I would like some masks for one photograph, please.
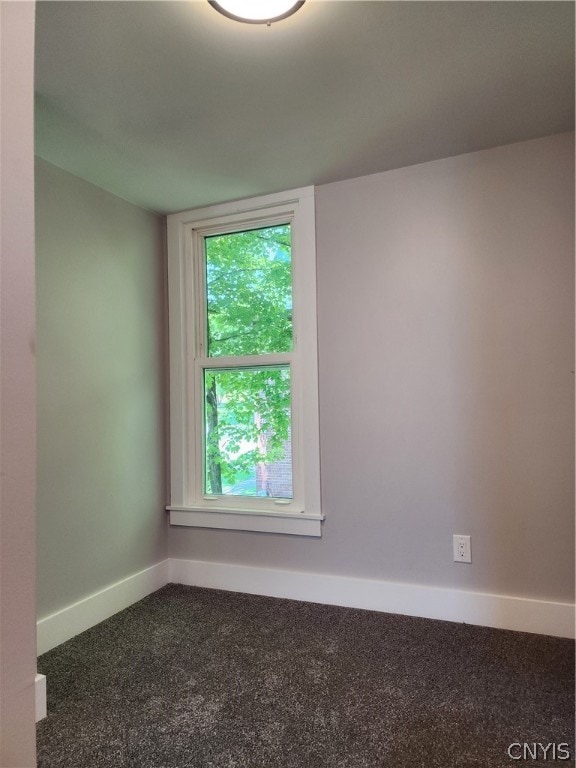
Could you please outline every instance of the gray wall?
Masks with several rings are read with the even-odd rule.
[[[169,532],[171,556],[428,584],[553,600],[573,600],[574,581],[573,414],[574,248],[573,134],[530,141],[320,187],[317,192],[317,222],[322,487],[325,521],[322,540],[276,535],[176,528]],[[452,533],[472,535],[473,564],[467,565],[452,562]]]
[[[34,281],[33,104],[34,2],[2,3],[0,7],[1,20],[0,61],[2,102],[1,143],[0,297],[0,657],[0,767],[28,768],[35,766],[35,703],[34,682],[36,670],[34,511],[35,501],[35,436]]]
[[[43,617],[166,557],[164,405],[164,313],[163,220],[38,159],[36,164],[38,391],[38,466],[37,519],[38,617]]]

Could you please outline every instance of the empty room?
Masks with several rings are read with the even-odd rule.
[[[546,761],[574,766],[574,4],[570,2],[483,2],[324,0],[2,1],[2,223],[0,299],[1,617],[0,768],[492,768]]]

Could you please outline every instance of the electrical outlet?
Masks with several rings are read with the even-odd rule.
[[[471,537],[468,535],[459,535],[453,534],[453,556],[455,562],[471,563]]]

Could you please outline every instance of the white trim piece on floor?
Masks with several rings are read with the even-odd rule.
[[[210,588],[392,613],[569,638],[575,637],[575,604],[419,585],[325,574],[173,558],[165,560],[111,585],[53,614],[40,619],[37,624],[37,648],[40,655],[135,603],[170,582]],[[37,701],[43,683],[36,681]]]
[[[35,720],[37,722],[45,718],[47,714],[47,699],[46,676],[41,674],[37,673],[35,677]]]
[[[474,592],[453,589],[315,573],[309,573],[205,561],[177,559],[171,558],[169,570],[169,581],[186,585],[204,587],[386,612],[562,637],[575,638],[575,604],[503,595]]]
[[[169,560],[164,560],[148,568],[110,585],[63,609],[40,619],[37,623],[37,648],[38,656],[117,613],[162,587],[168,582]]]

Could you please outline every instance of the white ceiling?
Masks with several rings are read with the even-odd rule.
[[[574,125],[574,3],[568,2],[409,2],[309,0],[297,14],[270,27],[239,24],[216,13],[204,0],[169,2],[100,2],[38,2],[36,39],[37,151],[41,157],[138,205],[163,213],[241,197],[344,179],[572,129]]]

